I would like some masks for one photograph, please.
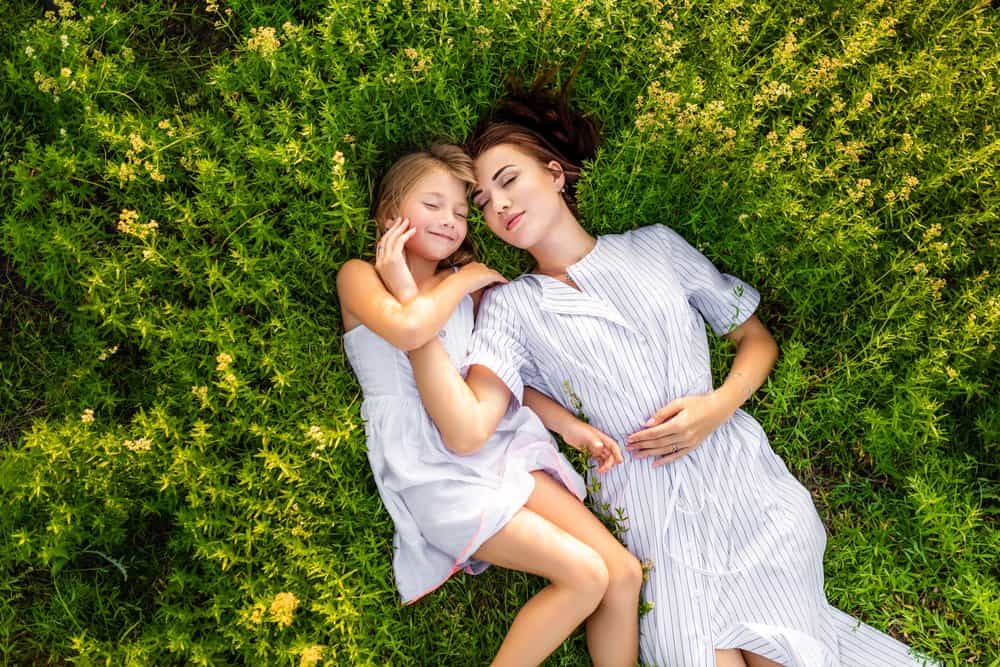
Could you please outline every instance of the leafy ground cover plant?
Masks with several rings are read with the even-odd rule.
[[[368,474],[357,387],[342,353],[333,278],[341,263],[372,248],[368,205],[377,175],[400,153],[436,138],[460,139],[502,89],[507,72],[527,77],[554,63],[565,77],[586,45],[573,97],[604,121],[605,144],[581,186],[581,208],[589,229],[603,234],[661,221],[678,230],[724,268],[761,288],[762,311],[784,354],[751,408],[790,467],[810,488],[829,530],[827,589],[831,602],[949,664],[991,664],[1000,659],[996,458],[1000,416],[995,387],[1000,291],[997,281],[998,15],[988,2],[568,2],[234,2],[120,3],[85,0],[46,14],[27,2],[12,12],[3,42],[0,250],[0,477],[6,511],[0,517],[0,656],[13,664],[476,664],[489,657],[536,580],[495,570],[475,579],[459,578],[414,607],[399,608],[390,575],[391,527]],[[472,225],[483,258],[512,277],[525,267],[525,259]],[[587,655],[579,635],[552,657],[550,664],[579,665]]]

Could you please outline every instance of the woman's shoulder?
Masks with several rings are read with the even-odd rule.
[[[677,233],[669,227],[659,223],[654,223],[623,232],[624,233],[602,236],[605,240],[618,239],[626,241],[651,241],[666,242]]]
[[[490,287],[484,291],[481,301],[481,308],[501,308],[510,309],[516,312],[521,310],[527,305],[537,300],[540,287],[536,278],[529,274],[523,274],[506,283]]]

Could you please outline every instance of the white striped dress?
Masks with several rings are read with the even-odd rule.
[[[579,290],[546,275],[529,274],[489,291],[484,298],[466,365],[482,364],[497,374],[520,401],[525,384],[537,388],[572,410],[574,392],[592,424],[620,442],[625,462],[599,477],[599,500],[627,515],[626,545],[641,560],[651,560],[652,570],[643,596],[655,606],[640,621],[640,650],[643,663],[665,667],[713,667],[715,649],[738,648],[760,654],[783,665],[804,667],[920,665],[925,661],[911,655],[905,645],[829,606],[824,593],[822,561],[827,536],[807,490],[794,478],[771,448],[761,426],[748,414],[739,410],[690,455],[654,470],[651,459],[632,459],[624,441],[661,407],[679,397],[713,390],[705,321],[721,336],[747,319],[760,301],[757,291],[734,277],[721,274],[709,260],[666,226],[654,225],[623,234],[599,237],[594,249],[567,270]]]

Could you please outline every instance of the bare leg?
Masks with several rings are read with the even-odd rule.
[[[638,659],[638,602],[642,579],[642,570],[638,560],[621,545],[582,502],[543,471],[533,473],[536,483],[535,490],[525,506],[538,513],[596,551],[606,563],[610,577],[608,589],[600,604],[586,622],[587,642],[594,667],[633,667]]]
[[[782,667],[781,664],[754,653],[745,651],[741,651],[742,655],[748,667]]]
[[[723,649],[715,651],[716,667],[747,667],[746,663],[743,658],[741,650],[735,649]]]
[[[563,642],[575,628],[596,609],[608,588],[608,569],[597,552],[528,508],[522,508],[499,532],[482,545],[474,557],[507,568],[531,573],[547,578],[551,583],[530,599],[522,608],[515,618],[492,664],[496,667],[511,665],[538,665]]]

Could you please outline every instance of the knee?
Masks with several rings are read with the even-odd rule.
[[[607,592],[611,578],[609,569],[604,561],[596,551],[587,549],[581,556],[574,565],[572,576],[574,589],[577,591],[596,607]]]
[[[610,579],[608,592],[631,598],[638,596],[643,582],[643,573],[641,564],[635,556],[623,549],[621,554],[619,554],[609,566]]]

